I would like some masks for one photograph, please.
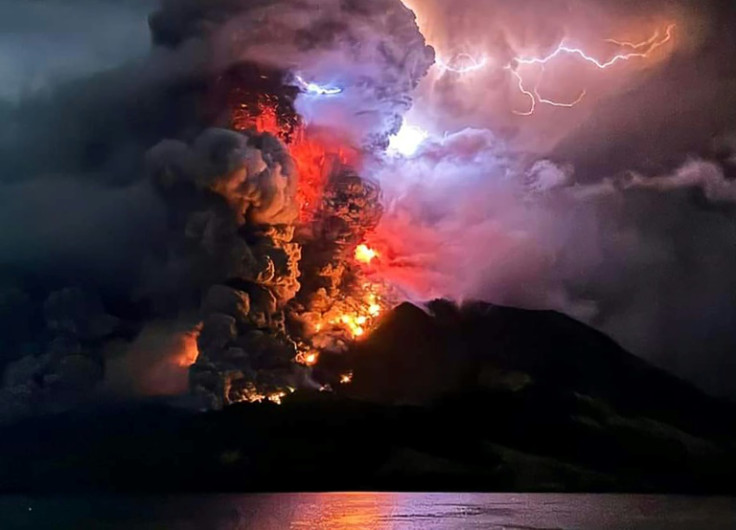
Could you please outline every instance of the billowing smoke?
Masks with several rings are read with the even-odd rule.
[[[382,312],[387,292],[417,301],[444,296],[562,310],[611,333],[626,346],[718,392],[728,388],[732,328],[736,322],[734,234],[733,66],[726,60],[736,47],[727,21],[736,20],[733,8],[687,1],[599,2],[406,1],[418,18],[398,0],[164,0],[150,19],[153,46],[148,55],[101,73],[44,91],[32,90],[0,108],[1,263],[0,312],[4,323],[0,414],[5,417],[64,409],[91,397],[176,394],[191,390],[204,406],[269,399],[278,402],[296,387],[324,385],[310,369],[321,350],[341,351]],[[544,57],[564,42],[604,59],[625,49],[646,51],[607,70],[572,54],[543,67],[522,64],[520,57]],[[426,129],[407,150],[394,138],[403,122]],[[366,244],[364,265],[352,258],[359,244]]]
[[[373,146],[385,145],[388,135],[398,130],[402,116],[411,106],[411,92],[431,65],[433,53],[417,30],[413,16],[399,1],[389,0],[369,2],[358,0],[311,0],[296,2],[290,0],[201,2],[197,0],[167,0],[151,20],[155,43],[163,46],[186,50],[187,46],[206,48],[209,62],[224,66],[246,61],[289,72],[296,84],[313,83],[339,91],[339,98],[321,98],[309,93],[300,99],[297,109],[312,126],[338,128],[351,144]]]
[[[154,322],[145,327],[132,343],[111,343],[107,352],[106,370],[104,386],[105,391],[119,397],[142,396],[161,396],[182,395],[189,391],[189,369],[197,361],[199,354],[197,342],[201,328],[199,324],[187,328],[180,324]],[[123,351],[113,351],[117,348]]]
[[[374,227],[381,212],[378,189],[359,177],[342,154],[325,164],[327,150],[343,152],[385,147],[411,103],[411,92],[432,64],[433,54],[416,27],[412,13],[397,2],[316,2],[221,0],[208,2],[164,1],[150,19],[153,47],[149,55],[93,76],[23,93],[18,103],[4,105],[0,152],[4,165],[1,299],[4,324],[0,415],[3,419],[64,409],[90,399],[172,395],[193,391],[202,405],[217,407],[236,401],[279,400],[299,386],[320,386],[310,378],[310,350],[320,342],[343,348],[344,323],[316,335],[308,323],[351,305],[349,291],[359,285],[358,272],[345,263],[367,229]],[[337,86],[324,105],[313,86]]]

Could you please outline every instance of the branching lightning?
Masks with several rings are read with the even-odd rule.
[[[540,88],[545,66],[557,58],[565,55],[577,57],[601,70],[605,70],[619,63],[639,58],[647,58],[657,50],[672,40],[676,24],[669,24],[664,32],[658,30],[647,40],[640,42],[621,41],[607,38],[605,42],[615,45],[622,49],[629,49],[625,53],[621,51],[610,58],[606,60],[597,59],[581,48],[567,45],[564,40],[550,53],[544,56],[520,56],[513,59],[504,69],[510,72],[514,78],[519,92],[530,101],[530,108],[526,111],[513,111],[516,115],[525,116],[533,115],[540,104],[566,108],[572,108],[581,102],[587,94],[587,90],[582,90],[576,98],[569,102],[557,101],[541,95]],[[438,57],[436,64],[440,71],[463,75],[483,70],[490,62],[487,56],[476,56],[466,53],[460,53],[448,62]],[[535,86],[531,88],[527,87],[521,67],[538,66],[542,68],[542,72]]]
[[[516,114],[522,116],[531,116],[535,111],[538,103],[545,104],[557,107],[572,108],[582,101],[588,92],[584,89],[577,98],[571,102],[560,102],[544,98],[539,91],[539,86],[541,83],[541,76],[531,92],[525,87],[523,78],[519,72],[508,65],[505,69],[511,72],[517,81],[519,91],[530,100],[530,109],[527,111],[512,111]]]
[[[589,55],[583,50],[579,48],[575,48],[565,45],[564,41],[551,53],[544,57],[518,57],[513,60],[519,65],[546,64],[558,56],[566,54],[576,55],[600,69],[606,69],[621,61],[626,61],[635,58],[646,58],[659,48],[671,40],[675,24],[672,24],[667,27],[664,37],[660,38],[659,32],[646,41],[638,44],[627,42],[620,42],[610,39],[606,41],[625,47],[631,48],[635,50],[639,50],[646,47],[646,51],[636,51],[629,53],[621,53],[617,54],[607,61],[603,62]]]
[[[534,113],[538,104],[546,104],[558,107],[573,107],[582,101],[587,93],[584,89],[575,101],[568,103],[560,102],[541,97],[539,92],[540,79],[532,90],[526,89],[523,77],[519,70],[519,66],[532,65],[538,65],[542,68],[556,58],[563,55],[569,55],[578,56],[586,62],[592,64],[599,69],[607,69],[620,62],[638,58],[647,58],[654,52],[672,40],[673,34],[676,24],[669,24],[663,36],[659,30],[651,37],[645,41],[638,43],[609,39],[605,40],[622,48],[628,48],[634,51],[627,53],[618,53],[606,61],[602,61],[593,57],[580,48],[570,47],[562,41],[554,51],[544,57],[516,57],[505,69],[511,72],[517,81],[517,85],[521,94],[530,99],[531,105],[529,110],[525,112],[519,111],[513,111],[516,115],[529,116]]]

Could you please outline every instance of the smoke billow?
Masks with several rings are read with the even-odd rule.
[[[246,61],[286,71],[307,81],[338,88],[342,92],[338,98],[301,97],[296,108],[311,125],[338,128],[354,145],[385,146],[389,134],[397,132],[403,114],[412,106],[410,94],[431,65],[432,49],[426,46],[410,12],[397,1],[385,0],[366,2],[355,0],[310,0],[303,2],[276,0],[251,2],[223,1],[204,3],[194,0],[165,0],[161,9],[151,18],[154,40],[159,45],[181,49],[192,43],[203,43],[210,61],[218,65],[230,65]]]
[[[168,396],[185,394],[189,389],[189,369],[197,360],[199,354],[197,340],[201,330],[199,324],[187,329],[178,329],[184,326],[167,323],[151,323],[141,331],[140,335],[131,343],[111,344],[107,356],[105,380],[104,385],[106,390],[118,396]],[[116,352],[114,348],[123,348],[122,352]]]
[[[278,400],[295,387],[313,385],[308,370],[294,362],[300,350],[291,330],[324,287],[322,272],[341,268],[332,281],[351,286],[358,280],[342,263],[357,235],[344,234],[325,246],[316,241],[357,225],[375,225],[379,193],[339,163],[310,207],[320,211],[318,224],[300,227],[304,193],[299,167],[284,141],[258,127],[263,101],[277,101],[278,119],[328,137],[339,137],[344,148],[384,146],[411,104],[410,94],[431,65],[433,54],[418,31],[411,12],[397,2],[315,2],[220,0],[210,2],[165,0],[150,18],[153,47],[145,57],[131,51],[127,65],[111,59],[104,67],[93,61],[86,68],[70,69],[67,82],[49,83],[45,90],[23,90],[1,108],[0,148],[3,214],[0,308],[4,323],[0,418],[61,410],[94,397],[177,395],[192,390],[203,405],[217,407],[236,401]],[[323,102],[307,93],[307,81],[339,86],[340,95]],[[312,256],[308,275],[299,269],[304,246]],[[239,115],[254,126],[238,127]],[[295,304],[303,280],[309,284]]]
[[[0,417],[61,410],[91,397],[194,393],[208,406],[281,398],[293,388],[313,384],[309,369],[294,362],[314,349],[338,349],[380,310],[378,295],[352,260],[356,245],[365,241],[381,254],[369,267],[376,277],[412,300],[444,296],[562,310],[612,334],[627,347],[717,392],[729,391],[733,326],[736,322],[734,234],[733,67],[727,60],[736,46],[728,22],[736,19],[733,7],[692,1],[594,2],[407,1],[419,20],[398,0],[209,0],[164,0],[150,19],[152,50],[73,70],[70,83],[45,83],[49,90],[18,90],[0,109],[0,221],[0,316],[4,325]],[[569,57],[543,69],[520,66],[514,58],[549,53],[563,40],[605,58],[619,49],[606,39],[644,41],[676,23],[672,41],[643,59],[602,71]],[[432,133],[412,157],[391,156],[383,152],[404,119]],[[527,117],[529,96],[520,91],[514,71],[553,100],[567,101],[584,89],[586,96],[572,109],[543,104]],[[482,70],[454,73],[481,55],[487,60]]]

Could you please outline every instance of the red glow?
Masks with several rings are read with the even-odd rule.
[[[277,110],[277,102],[269,99],[265,99],[252,113],[246,116],[241,116],[234,125],[237,130],[244,130],[253,127],[260,133],[267,132],[276,136],[289,145],[289,150],[299,170],[299,181],[296,200],[300,206],[300,222],[307,223],[313,219],[319,207],[330,174],[336,167],[345,166],[357,167],[360,158],[357,150],[343,143],[332,135],[325,132],[307,127],[300,123],[294,125],[294,121],[280,117]]]
[[[331,173],[336,167],[347,166],[355,167],[359,159],[357,151],[341,144],[333,137],[303,128],[298,130],[290,147],[290,152],[299,170],[299,184],[297,190],[297,200],[300,207],[300,221],[305,224],[312,220],[321,202],[328,179]]]
[[[379,256],[377,251],[364,244],[360,244],[356,249],[355,254],[355,259],[360,262],[366,264],[370,264],[373,260]]]

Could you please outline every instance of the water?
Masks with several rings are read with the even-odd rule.
[[[593,529],[597,530],[616,529],[703,529],[712,530],[736,528],[736,499],[663,496],[601,495],[455,494],[354,493],[330,493],[326,494],[282,494],[175,497],[140,497],[48,498],[0,497],[0,528],[5,529],[155,529],[178,530],[210,529],[214,530],[329,529],[341,530],[426,529]]]

